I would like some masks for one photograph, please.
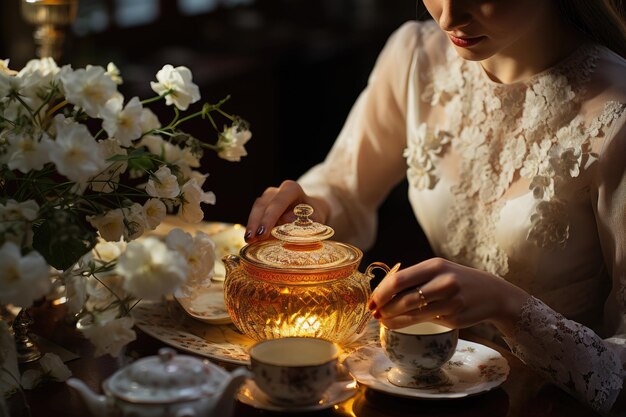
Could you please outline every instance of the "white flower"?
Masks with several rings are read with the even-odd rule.
[[[18,73],[17,72],[9,68],[9,64],[10,60],[8,59],[1,60],[0,58],[0,72],[3,73],[10,75],[14,75]]]
[[[97,322],[81,328],[82,333],[93,343],[96,348],[94,355],[99,356],[106,354],[117,357],[124,346],[136,339],[136,335],[132,328],[134,324],[134,320],[128,316],[103,322]]]
[[[103,108],[108,100],[119,94],[115,83],[102,67],[89,65],[84,69],[78,69],[74,71],[68,68],[67,70],[61,71],[60,76],[66,96],[66,99],[71,103],[83,108],[88,115],[92,117],[98,117],[102,108]]]
[[[86,311],[106,311],[106,314],[111,315],[119,310],[115,308],[111,309],[111,306],[119,300],[128,298],[130,296],[123,287],[124,283],[124,278],[112,271],[105,272],[96,274],[97,279],[87,279],[86,288],[88,298],[85,304]],[[100,321],[107,321],[102,316],[98,316]]]
[[[124,287],[128,292],[140,298],[151,299],[157,299],[171,292],[184,283],[188,273],[188,266],[183,256],[176,252],[169,250],[163,242],[153,237],[147,237],[146,239],[129,243],[126,250],[119,258],[115,271],[125,278]]]
[[[148,108],[142,108],[142,111],[140,121],[141,128],[143,133],[148,132],[152,130],[160,128],[161,124],[156,115]]]
[[[127,162],[124,160],[119,161],[107,161],[108,166],[100,173],[89,180],[90,185],[92,189],[97,192],[109,193],[115,190],[119,184],[120,175],[125,172],[128,166]],[[108,139],[99,141],[97,144],[102,158],[106,160],[118,155],[127,156],[127,151],[121,147],[118,141],[114,138],[110,138]]]
[[[167,105],[174,105],[179,109],[185,111],[191,103],[195,103],[200,99],[200,95],[198,86],[192,82],[192,75],[190,70],[186,67],[182,66],[174,67],[168,64],[164,66],[156,75],[158,82],[151,82],[151,87],[157,94],[162,95],[169,92],[165,99]]]
[[[219,136],[217,147],[219,148],[218,155],[221,158],[233,162],[238,162],[242,157],[247,155],[244,145],[249,141],[252,135],[249,130],[239,125],[232,125],[234,126],[224,128],[223,132]]]
[[[149,229],[153,230],[165,219],[167,212],[166,206],[159,198],[153,198],[148,200],[144,203],[143,208],[145,218],[147,226]]]
[[[138,145],[147,147],[150,152],[158,156],[168,163],[179,167],[183,176],[186,177],[190,174],[190,167],[200,167],[200,162],[188,147],[181,148],[164,140],[159,136],[153,135],[146,135],[141,140]]]
[[[0,248],[0,303],[5,304],[14,304],[21,307],[28,307],[32,305],[33,301],[47,294],[50,288],[49,271],[48,266],[44,258],[37,251],[32,251],[22,257],[20,248],[12,242],[5,242]]]
[[[22,202],[18,202],[10,198],[5,205],[0,204],[0,219],[5,220],[13,220],[11,221],[23,220],[32,221],[36,219],[38,214],[39,207],[35,200],[29,200]]]
[[[118,85],[119,85],[123,84],[123,80],[120,74],[120,72],[118,68],[112,61],[107,64],[107,68],[106,72],[112,80],[112,81]]]
[[[194,237],[180,229],[177,228],[170,231],[166,237],[165,243],[170,249],[178,252],[185,258],[189,268],[189,274],[185,285],[193,286],[204,285],[209,283],[212,276],[215,265],[215,244],[207,234],[199,231]]]
[[[166,198],[176,198],[180,193],[180,188],[176,176],[173,175],[167,166],[163,165],[157,171],[153,173],[148,181],[146,188],[147,194],[153,197]]]
[[[124,251],[126,249],[127,243],[123,241],[109,242],[111,241],[101,241],[96,244],[96,246],[92,249],[92,253],[94,258],[106,263],[111,262],[119,258],[119,257]]]
[[[60,72],[60,69],[54,60],[48,57],[30,60],[23,69],[18,72],[17,77],[24,79],[23,86],[24,88],[22,92],[25,96],[34,101],[28,104],[35,104],[39,105],[42,101],[40,97],[44,97],[57,82],[57,77]]]
[[[114,137],[120,142],[122,146],[128,147],[132,145],[132,141],[139,138],[142,133],[142,126],[141,122],[143,106],[137,97],[133,97],[123,109],[123,100],[119,97],[114,97],[106,102],[105,106],[101,109],[101,114],[103,121],[102,126],[109,136]]]
[[[33,59],[27,62],[27,63],[23,69],[19,71],[18,76],[23,77],[29,77],[34,76],[39,82],[50,83],[54,82],[54,77],[61,71],[54,59],[50,57],[45,57],[38,59]]]
[[[133,203],[129,208],[122,209],[124,220],[124,231],[123,235],[126,240],[129,241],[136,239],[144,233],[146,226],[146,221],[144,213],[143,206],[137,203]]]
[[[39,141],[33,134],[24,133],[19,135],[10,134],[6,137],[9,145],[7,163],[10,170],[18,170],[25,174],[33,170],[39,170],[43,169],[44,165],[50,161],[49,153],[54,145],[45,132]]]
[[[118,241],[122,236],[124,232],[124,215],[121,208],[110,210],[103,215],[91,216],[87,217],[88,222],[95,228],[96,228],[102,238],[108,241]]]
[[[193,237],[188,233],[179,228],[175,228],[170,231],[165,238],[165,242],[168,248],[177,252],[184,256],[186,258],[191,251],[193,246]]]
[[[194,177],[185,183],[182,188],[182,203],[178,214],[186,221],[190,223],[199,223],[204,218],[204,213],[201,208],[200,203],[215,204],[216,201],[215,194],[211,192],[204,192]]]
[[[215,263],[215,244],[211,238],[206,234],[198,230],[193,240],[193,244],[191,252],[187,256],[187,262],[190,268],[188,280],[188,284],[201,285],[205,285],[209,283],[214,271]]]
[[[21,94],[24,87],[24,80],[15,76],[7,74],[6,72],[0,71],[0,99],[8,96],[12,93],[16,93]]]
[[[54,163],[59,173],[65,176],[69,179],[78,183],[85,183],[89,178],[94,176],[105,168],[105,164],[95,140],[88,130],[86,126],[65,119],[60,115],[55,117],[56,138],[50,152],[50,158]]]
[[[5,241],[10,241],[19,246],[24,245],[31,246],[34,233],[31,222],[37,218],[38,214],[39,206],[34,200],[28,200],[20,203],[10,198],[5,205],[0,204],[0,235],[3,235]]]

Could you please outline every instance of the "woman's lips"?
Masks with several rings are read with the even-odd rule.
[[[482,41],[485,37],[485,36],[472,37],[460,38],[453,35],[449,34],[450,40],[451,38],[452,43],[459,47],[463,47],[465,48],[473,46],[477,44]]]

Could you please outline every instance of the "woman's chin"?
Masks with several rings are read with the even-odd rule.
[[[493,56],[494,52],[483,47],[480,47],[483,45],[476,45],[472,47],[460,47],[453,44],[454,47],[458,55],[462,58],[469,61],[481,61],[489,58]]]

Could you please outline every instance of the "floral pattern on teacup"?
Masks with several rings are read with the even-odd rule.
[[[336,362],[329,362],[323,365],[313,366],[287,367],[271,365],[257,362],[252,360],[252,369],[257,386],[272,400],[284,403],[299,404],[317,403],[323,396],[325,391],[336,378]]]

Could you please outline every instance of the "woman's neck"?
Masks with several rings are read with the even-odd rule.
[[[491,57],[480,62],[487,75],[494,81],[507,84],[523,81],[553,66],[568,56],[586,39],[575,27],[563,20],[559,13],[551,13],[544,21],[538,21],[533,30],[523,35],[513,44]]]

